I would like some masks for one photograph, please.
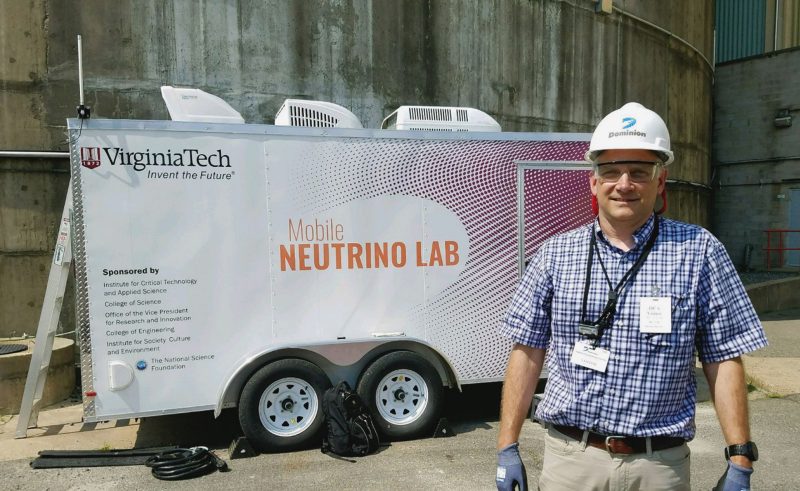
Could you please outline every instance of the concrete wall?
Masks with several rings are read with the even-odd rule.
[[[194,86],[223,97],[251,123],[270,123],[285,97],[324,99],[350,108],[368,127],[377,127],[384,116],[403,103],[478,107],[494,116],[506,131],[590,132],[604,114],[633,99],[661,113],[670,127],[677,163],[670,168],[671,179],[708,184],[710,178],[711,80],[713,1],[679,0],[668,2],[615,1],[614,6],[630,14],[596,14],[593,0],[510,0],[497,2],[454,0],[230,0],[226,1],[162,0],[30,0],[0,3],[0,119],[0,150],[66,150],[64,119],[74,115],[78,97],[76,35],[83,34],[86,101],[97,118],[167,119],[168,115],[159,94],[160,85]],[[40,167],[45,179],[19,169],[0,171],[3,193],[0,197],[0,236],[35,235],[34,245],[17,236],[0,247],[3,290],[20,291],[15,297],[0,296],[0,336],[35,328],[55,232],[49,225],[59,213],[66,179],[58,162],[2,162],[2,166]],[[670,185],[670,215],[707,225],[708,193],[700,186]],[[35,205],[25,194],[49,197]]]
[[[754,248],[750,267],[766,268],[765,257],[762,248],[766,246],[766,229],[789,229],[792,189],[800,189],[800,86],[797,82],[797,75],[800,71],[800,49],[793,49],[721,65],[717,67],[714,94],[714,154],[713,161],[715,166],[713,228],[737,264],[744,266],[746,246]],[[792,126],[783,128],[775,127],[774,121],[777,111],[791,108]],[[774,260],[771,267],[784,266]]]
[[[800,308],[800,297],[797,293],[800,288],[800,278],[786,278],[747,286],[746,290],[755,309],[758,314],[783,310],[788,310]]]
[[[36,159],[0,159],[0,337],[18,337],[24,334],[35,335],[51,263],[55,239],[58,231],[69,179],[68,160],[52,161]],[[74,290],[70,279],[62,309],[60,332],[71,330],[74,323]]]
[[[76,377],[76,372],[74,364],[76,352],[74,340],[59,337],[54,340],[50,364],[42,395],[42,408],[63,400],[70,396],[75,387]],[[27,375],[31,361],[33,351],[34,341],[28,340],[23,342],[14,344],[24,344],[28,348],[24,351],[3,355],[0,359],[0,415],[15,414],[19,412],[27,379]]]

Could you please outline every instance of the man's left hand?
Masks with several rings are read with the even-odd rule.
[[[725,472],[719,480],[713,491],[750,491],[750,479],[753,469],[741,466],[729,461],[728,463],[728,467]]]

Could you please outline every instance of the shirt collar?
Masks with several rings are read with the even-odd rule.
[[[633,237],[636,244],[633,249],[637,249],[647,241],[654,227],[656,214],[654,212],[643,225],[634,232]],[[593,224],[594,232],[599,240],[609,245],[611,245],[604,235],[599,224],[599,218],[595,218]]]

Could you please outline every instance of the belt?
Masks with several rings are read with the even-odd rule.
[[[634,454],[647,452],[647,437],[614,436],[610,436],[589,432],[587,441],[587,445],[601,449],[613,454]],[[684,444],[686,440],[678,437],[656,436],[650,438],[652,451],[657,451],[675,447]],[[579,441],[583,441],[584,430],[574,427],[558,425],[552,425],[553,429],[572,439]]]

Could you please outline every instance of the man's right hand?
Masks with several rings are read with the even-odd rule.
[[[498,491],[513,491],[517,486],[520,491],[528,491],[526,470],[519,454],[519,446],[516,442],[501,449],[498,453],[498,463],[496,477],[496,484]]]

